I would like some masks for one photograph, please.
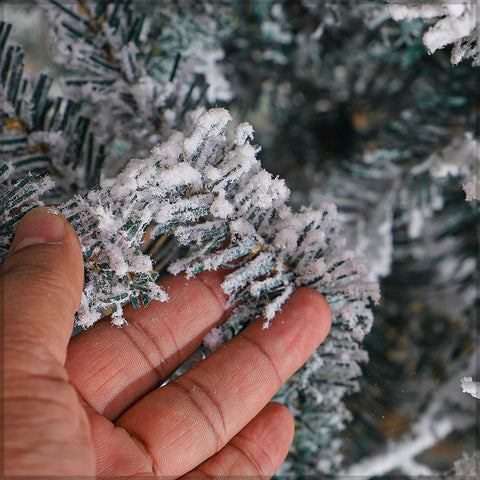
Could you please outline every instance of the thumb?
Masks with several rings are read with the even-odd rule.
[[[31,209],[23,218],[19,225],[5,262],[0,268],[0,303],[3,307],[1,312],[4,340],[5,368],[10,367],[36,373],[47,362],[54,360],[64,365],[67,345],[72,331],[74,314],[79,305],[83,284],[83,261],[79,241],[75,231],[59,211],[48,206]]]

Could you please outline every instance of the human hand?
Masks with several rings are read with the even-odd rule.
[[[230,342],[166,386],[159,387],[184,360],[194,352],[207,332],[220,323],[225,312],[227,300],[221,289],[221,273],[209,272],[188,280],[181,276],[169,278],[162,283],[171,298],[167,303],[153,302],[141,309],[125,308],[128,325],[115,329],[106,318],[70,340],[74,314],[79,304],[83,283],[83,264],[79,241],[73,229],[63,217],[43,207],[26,215],[19,226],[8,257],[0,271],[4,358],[4,474],[9,475],[97,475],[101,477],[144,475],[193,476],[211,477],[240,475],[271,476],[281,466],[291,444],[294,428],[292,416],[285,406],[268,402],[279,388],[307,359],[329,332],[330,310],[325,300],[319,293],[307,288],[297,290],[267,329],[262,329],[262,319],[255,321]]]

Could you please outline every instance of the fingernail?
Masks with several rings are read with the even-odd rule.
[[[31,245],[49,243],[57,243],[63,240],[66,226],[66,220],[59,210],[52,207],[38,207],[27,212],[20,222],[18,226],[16,234],[10,248],[10,254],[14,253],[20,249]]]

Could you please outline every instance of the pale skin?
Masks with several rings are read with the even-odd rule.
[[[167,386],[159,386],[199,345],[204,335],[224,318],[228,302],[221,289],[222,273],[208,272],[188,280],[182,276],[168,278],[162,283],[170,297],[169,303],[153,302],[146,308],[124,310],[129,324],[121,328],[113,327],[107,318],[71,339],[74,314],[79,304],[83,285],[83,263],[78,237],[62,216],[43,208],[28,214],[20,225],[6,261],[0,270],[4,361],[4,474],[9,475],[67,475],[108,477],[137,475],[210,478],[239,475],[268,478],[276,472],[287,455],[294,433],[293,417],[286,407],[270,401],[277,390],[308,358],[329,332],[331,318],[330,310],[323,296],[307,287],[298,289],[266,330],[261,317],[231,341]]]

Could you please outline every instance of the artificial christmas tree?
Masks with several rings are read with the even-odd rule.
[[[334,313],[333,331],[308,364],[279,392],[278,398],[290,407],[297,418],[297,438],[281,473],[301,475],[327,473],[377,475],[392,473],[427,474],[450,469],[461,452],[441,464],[431,449],[454,438],[468,455],[475,449],[477,402],[459,388],[462,377],[476,377],[475,322],[476,291],[478,126],[478,32],[475,2],[417,7],[380,1],[356,4],[337,2],[175,2],[107,1],[63,3],[45,0],[33,11],[49,25],[43,37],[53,53],[50,72],[28,74],[23,49],[9,40],[11,25],[3,22],[0,39],[2,186],[2,256],[6,252],[17,222],[27,210],[40,202],[58,203],[79,234],[84,252],[86,284],[76,322],[85,328],[109,312],[114,323],[122,324],[122,305],[168,299],[154,282],[159,275],[184,271],[190,276],[204,269],[231,268],[223,287],[237,306],[227,323],[206,338],[199,356],[204,356],[262,313],[268,323],[296,285],[312,285],[327,296]],[[454,43],[452,54],[435,50]],[[7,3],[9,16],[22,7]],[[377,303],[380,281],[383,301]]]

